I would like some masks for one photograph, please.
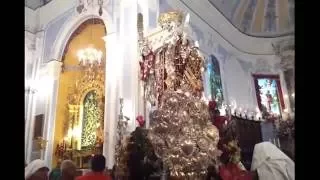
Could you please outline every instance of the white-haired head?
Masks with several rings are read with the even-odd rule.
[[[62,171],[70,167],[75,167],[75,165],[73,161],[69,160],[66,160],[62,161],[62,162],[60,167]]]
[[[76,166],[73,161],[69,160],[64,160],[61,164],[61,168],[60,166],[61,170],[62,176],[71,177],[75,177],[76,173]]]

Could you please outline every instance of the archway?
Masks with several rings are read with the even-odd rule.
[[[82,102],[89,92],[95,92],[98,104],[96,109],[103,112],[104,111],[104,97],[105,89],[104,91],[105,71],[104,66],[106,54],[105,47],[105,42],[102,38],[106,36],[106,28],[103,21],[97,18],[91,18],[83,22],[71,35],[65,46],[61,48],[63,53],[61,54],[62,68],[62,72],[59,78],[58,93],[55,124],[54,139],[54,143],[53,166],[59,161],[67,157],[70,158],[70,153],[72,158],[77,157],[76,150],[81,150],[81,140],[82,128],[83,130],[82,123],[78,123],[82,121],[81,110],[83,113]],[[89,66],[80,66],[77,56],[78,50],[89,47],[87,46],[91,45],[102,52],[103,56],[102,61],[102,65],[98,66],[94,70]],[[99,121],[101,126],[103,127],[103,113],[93,121]]]

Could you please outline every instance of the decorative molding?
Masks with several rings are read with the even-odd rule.
[[[257,4],[257,0],[250,0],[250,1],[246,10],[243,16],[243,19],[241,25],[243,27],[241,27],[244,33],[245,33],[251,30],[251,26],[253,19],[255,11]]]
[[[276,11],[276,0],[270,0],[266,2],[265,18],[264,25],[264,31],[267,32],[276,32],[277,30],[277,26],[276,22],[278,17],[277,18]]]
[[[62,72],[78,71],[82,71],[84,69],[79,65],[62,65]]]
[[[249,62],[244,60],[238,59],[240,58],[235,58],[239,63],[243,71],[248,73],[249,72],[253,69],[253,64],[250,60]]]
[[[282,70],[290,69],[294,68],[295,56],[295,43],[294,38],[292,38],[288,39],[282,40],[272,44],[275,53],[280,59],[280,65]]]
[[[257,59],[255,65],[254,64],[255,73],[262,73],[271,72],[272,67],[271,66],[266,60],[262,59]]]
[[[46,72],[44,73],[47,73],[50,77],[54,77],[52,78],[56,80],[57,79],[58,79],[59,76],[62,69],[62,65],[63,63],[59,61],[51,61],[47,63],[45,68],[44,68]]]
[[[99,12],[103,12],[103,0],[78,0],[77,4],[75,8],[76,12],[79,14],[85,13],[91,10],[95,10],[98,9],[99,13],[100,16],[101,15],[103,14]]]
[[[27,88],[25,88],[25,94],[34,94],[38,91],[36,89],[29,87]]]

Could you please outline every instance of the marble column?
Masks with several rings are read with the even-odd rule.
[[[44,89],[45,93],[43,98],[45,98],[45,114],[43,134],[43,139],[47,140],[47,144],[45,148],[42,153],[42,157],[46,162],[48,166],[52,166],[52,160],[54,152],[53,153],[54,135],[55,125],[56,111],[58,92],[59,79],[61,71],[61,68],[63,63],[59,61],[49,61],[44,68],[44,73],[41,80],[46,87],[46,89]]]
[[[120,81],[121,89],[121,93],[124,100],[124,106],[123,111],[124,115],[130,118],[128,125],[128,130],[132,131],[136,128],[136,123],[135,119],[137,115],[144,112],[139,112],[139,74],[138,51],[139,53],[138,46],[137,17],[138,13],[138,4],[137,0],[129,0],[121,2],[120,17],[120,40],[123,57],[123,70],[122,76]]]
[[[34,124],[34,120],[36,108],[36,103],[38,90],[39,86],[38,87],[39,71],[41,63],[41,55],[43,48],[43,40],[44,34],[43,32],[39,32],[39,33],[32,35],[32,57],[26,57],[31,59],[33,65],[32,68],[32,74],[30,79],[29,80],[29,84],[26,92],[30,94],[27,95],[28,103],[26,116],[25,129],[25,155],[26,161],[28,164],[31,160],[31,157],[33,145]]]
[[[118,117],[119,95],[119,74],[121,67],[121,60],[118,53],[119,47],[117,39],[117,33],[113,31],[105,36],[103,38],[105,42],[106,46],[106,61],[105,72],[106,70],[105,77],[105,100],[104,123],[104,139],[103,154],[106,158],[107,162],[107,166],[110,170],[114,163],[114,159],[116,132],[116,128]]]

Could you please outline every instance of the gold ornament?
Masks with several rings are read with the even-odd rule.
[[[180,25],[182,23],[183,17],[183,13],[178,11],[170,11],[172,12],[168,12],[160,14],[158,21],[159,25],[162,27],[167,26],[165,25],[172,23],[170,22],[174,22]]]
[[[157,156],[163,159],[165,167],[169,167],[171,176],[175,177],[196,179],[204,176],[210,163],[217,160],[219,153],[217,146],[219,139],[218,129],[209,122],[208,106],[197,97],[190,96],[187,92],[166,91],[163,95],[161,107],[150,115],[153,119],[148,136],[149,139],[153,145]]]

